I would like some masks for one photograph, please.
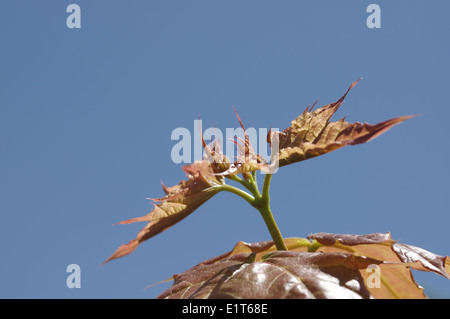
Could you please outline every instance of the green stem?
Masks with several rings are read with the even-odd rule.
[[[257,209],[260,213],[271,235],[277,250],[288,250],[280,231],[275,221],[270,208],[270,200],[269,191],[272,174],[266,174],[264,181],[262,192],[260,193],[257,185],[255,176],[248,180],[244,180],[235,175],[226,176],[230,179],[239,183],[249,190],[253,195],[253,196],[242,190],[233,186],[224,184],[220,186],[220,190],[228,191],[237,195],[243,198],[251,205]]]
[[[256,178],[255,180],[253,177],[251,181],[247,181],[243,179],[242,179],[236,175],[228,175],[225,177],[241,184],[242,185],[248,190],[252,193],[255,198],[260,198],[261,196],[258,189],[256,182]]]
[[[270,201],[269,194],[270,184],[272,176],[272,174],[266,174],[265,177],[263,186],[261,199],[262,199],[265,203],[266,201],[268,206]]]
[[[244,182],[240,177],[236,175],[231,174],[229,175],[225,175],[225,177],[229,179],[237,182],[242,184]]]
[[[269,206],[267,206],[258,209],[270,233],[275,245],[278,251],[279,250],[288,250],[280,231],[276,223],[272,214]]]
[[[270,184],[272,176],[271,174],[266,174],[263,185],[262,194],[258,202],[256,207],[259,211],[267,227],[276,246],[277,250],[288,250],[285,243],[280,231],[276,223],[271,211],[270,206],[270,199],[269,192]]]
[[[224,184],[219,187],[219,191],[227,191],[235,194],[241,197],[245,200],[251,205],[254,206],[255,202],[255,198],[246,192],[240,189],[233,186],[226,184]]]

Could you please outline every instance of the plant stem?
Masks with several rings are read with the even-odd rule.
[[[253,196],[242,190],[233,186],[224,184],[220,186],[221,190],[229,191],[241,197],[254,207],[259,211],[271,235],[277,250],[288,250],[280,231],[275,221],[270,208],[270,200],[269,191],[272,174],[266,174],[263,186],[262,193],[260,193],[256,182],[256,177],[253,173],[251,178],[247,180],[242,179],[235,175],[227,176],[228,178],[237,182],[242,185],[253,194]]]
[[[256,179],[253,178],[253,180],[249,182],[243,179],[242,179],[236,175],[226,175],[226,178],[230,179],[241,184],[255,196],[255,198],[259,198],[260,196],[260,194],[256,183]]]
[[[255,198],[246,192],[240,189],[233,186],[226,184],[224,184],[220,186],[220,190],[223,191],[227,191],[235,194],[241,197],[245,200],[251,205],[254,206],[255,202]]]
[[[285,243],[280,231],[274,219],[269,206],[266,207],[258,209],[270,233],[275,245],[278,251],[279,250],[288,250]]]
[[[272,175],[270,174],[266,174],[263,185],[262,194],[260,198],[257,202],[255,207],[258,209],[267,227],[276,246],[277,250],[288,250],[285,243],[280,231],[271,212],[270,205],[269,188]]]
[[[269,197],[270,181],[271,183],[272,174],[266,174],[265,177],[263,186],[261,199],[266,202],[267,202],[267,206],[269,206],[270,199]]]

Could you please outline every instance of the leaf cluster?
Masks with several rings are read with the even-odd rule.
[[[382,298],[426,298],[423,290],[413,279],[411,269],[434,272],[449,279],[450,263],[448,257],[439,256],[417,247],[398,243],[391,239],[390,233],[378,233],[366,235],[344,235],[321,233],[311,235],[306,238],[283,238],[273,217],[270,208],[269,186],[271,178],[278,168],[322,155],[346,146],[366,143],[413,116],[396,117],[373,125],[359,122],[351,123],[343,118],[333,122],[331,118],[341,106],[350,90],[356,85],[356,80],[339,100],[314,110],[315,105],[308,107],[281,132],[271,130],[266,138],[272,152],[270,162],[254,152],[241,119],[236,115],[245,135],[244,139],[235,139],[239,152],[234,162],[223,154],[217,141],[207,144],[201,137],[205,155],[203,160],[182,167],[188,178],[171,187],[162,186],[166,196],[153,199],[154,209],[144,216],[123,221],[118,224],[127,224],[137,222],[147,222],[135,239],[121,246],[105,262],[130,254],[142,243],[186,218],[204,203],[221,191],[229,191],[241,197],[260,212],[272,237],[272,241],[249,244],[240,241],[231,251],[206,261],[174,277],[174,285],[157,298]],[[258,190],[256,171],[266,174],[262,191]],[[245,189],[229,185],[227,181],[235,182]]]

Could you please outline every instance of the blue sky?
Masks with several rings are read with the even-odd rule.
[[[374,123],[400,115],[420,114],[369,143],[347,147],[318,158],[282,168],[271,180],[272,209],[284,237],[303,237],[316,232],[363,234],[390,231],[394,239],[444,255],[450,254],[447,237],[450,218],[448,203],[449,186],[448,143],[450,52],[448,16],[450,2],[441,0],[429,1],[200,1],[75,1],[81,8],[81,29],[69,29],[66,25],[68,1],[3,1],[0,12],[0,213],[0,240],[3,245],[0,267],[0,298],[153,298],[169,287],[170,283],[144,288],[231,249],[240,240],[251,242],[271,239],[257,211],[232,194],[218,194],[182,222],[143,244],[131,255],[99,267],[119,245],[133,239],[144,224],[112,226],[119,221],[146,214],[152,207],[146,198],[163,196],[160,181],[172,186],[185,178],[180,166],[171,160],[171,131],[182,126],[194,131],[193,122],[200,114],[204,127],[235,128],[238,124],[232,106],[236,107],[245,126],[259,128],[276,127],[283,129],[310,104],[318,99],[319,106],[338,100],[354,80],[364,77],[349,95],[334,119],[347,115],[347,120]],[[450,298],[450,282],[439,275],[415,272],[416,278],[430,297]],[[372,2],[381,6],[381,29],[368,29],[366,7]],[[81,269],[81,289],[70,289],[66,287],[67,265],[78,264]]]

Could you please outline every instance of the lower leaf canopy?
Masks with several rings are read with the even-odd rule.
[[[379,233],[364,235],[344,235],[320,233],[303,238],[289,238],[285,240],[289,251],[277,251],[271,241],[248,244],[240,241],[232,251],[205,261],[185,272],[174,276],[174,285],[156,298],[178,299],[183,298],[203,298],[289,299],[326,299],[409,298],[420,299],[427,298],[422,289],[414,280],[411,269],[435,272],[449,279],[450,262],[448,257],[442,257],[420,248],[395,242],[388,233]]]

